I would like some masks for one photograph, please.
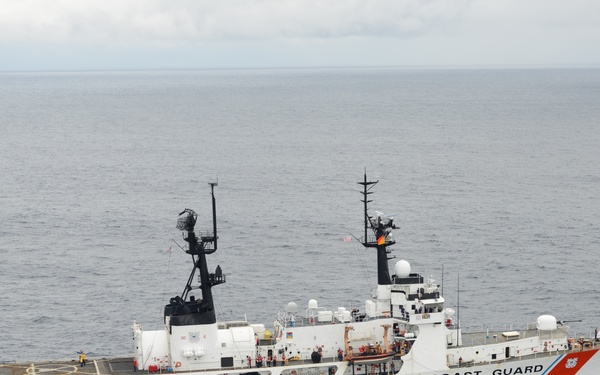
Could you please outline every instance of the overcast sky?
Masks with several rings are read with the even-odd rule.
[[[176,69],[201,68],[373,66],[556,65],[600,65],[600,0],[275,0],[0,0],[0,70]]]

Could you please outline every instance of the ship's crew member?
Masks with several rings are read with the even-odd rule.
[[[338,348],[337,354],[339,362],[340,361],[344,360],[343,359],[343,351],[340,349],[342,348]]]
[[[281,365],[284,366],[286,365],[286,358],[285,353],[283,353],[281,359]]]
[[[137,372],[138,366],[136,358],[133,358],[132,367],[133,365],[133,371],[136,372]]]
[[[257,368],[261,368],[262,366],[263,357],[259,354],[256,359],[256,366]]]
[[[266,361],[267,367],[271,367],[272,357],[273,356],[268,356]]]
[[[86,366],[86,356],[83,350],[82,349],[79,353],[79,357],[80,367]]]
[[[251,366],[252,364],[252,358],[249,356],[247,356],[247,363],[249,368],[253,367]]]
[[[459,357],[458,364],[459,362],[459,367],[463,366],[462,365],[462,357]]]
[[[277,366],[277,356],[278,355],[274,354],[272,360],[272,366],[275,367]]]
[[[313,363],[320,363],[321,359],[321,358],[320,354],[316,351],[313,351],[311,355],[311,359]]]

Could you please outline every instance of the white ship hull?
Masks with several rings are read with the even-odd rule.
[[[556,355],[541,355],[535,358],[515,360],[488,364],[466,364],[461,367],[450,368],[443,370],[422,371],[414,372],[407,366],[402,366],[398,374],[405,375],[520,375],[524,374],[547,375],[559,375],[563,374],[576,375],[598,375],[600,368],[600,348],[581,352],[574,352]],[[320,364],[306,363],[302,361],[297,364],[292,361],[288,365],[272,367],[248,367],[195,371],[189,368],[182,367],[170,370],[176,372],[184,372],[191,375],[229,375],[255,373],[265,375],[329,375],[331,368],[335,368],[335,374],[351,375],[359,373],[380,374],[379,368],[372,369],[373,363],[354,364],[344,361],[325,362]],[[168,365],[158,369],[164,372],[169,371]]]

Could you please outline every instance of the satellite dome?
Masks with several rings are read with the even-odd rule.
[[[318,304],[316,299],[312,299],[308,301],[308,308],[311,309],[318,309]]]
[[[556,330],[557,328],[557,321],[555,317],[550,315],[542,315],[537,318],[537,326],[538,330]]]
[[[396,276],[401,278],[405,278],[409,276],[411,271],[411,267],[408,261],[404,260],[400,260],[395,264],[394,269]]]
[[[289,302],[286,307],[286,312],[289,313],[294,314],[298,312],[298,308],[296,303],[294,302]]]

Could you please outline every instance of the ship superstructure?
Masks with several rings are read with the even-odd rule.
[[[432,279],[413,272],[408,261],[400,260],[396,262],[390,275],[388,264],[394,241],[393,230],[397,229],[393,217],[370,211],[370,196],[377,181],[368,181],[366,174],[360,183],[364,213],[364,236],[358,240],[364,247],[375,249],[377,254],[377,285],[371,297],[367,299],[363,310],[340,307],[331,310],[321,307],[317,300],[309,300],[303,308],[292,302],[288,303],[268,330],[264,324],[251,324],[246,321],[219,322],[216,317],[211,288],[226,282],[222,268],[218,265],[213,273],[209,271],[206,257],[217,250],[217,230],[215,184],[211,184],[213,231],[197,234],[195,227],[197,214],[188,208],[180,214],[177,227],[183,232],[187,247],[185,252],[193,258],[193,268],[182,294],[172,298],[164,308],[164,330],[144,331],[138,322],[133,325],[136,362],[139,370],[183,372],[197,374],[331,375],[335,373],[351,375],[399,374],[414,375],[466,375],[567,374],[592,375],[600,368],[600,356],[593,340],[577,342],[568,337],[568,327],[549,315],[540,316],[535,323],[525,329],[494,332],[463,333],[453,309],[447,308],[438,284]],[[199,285],[194,283],[197,272]],[[202,293],[198,297],[194,290]]]

